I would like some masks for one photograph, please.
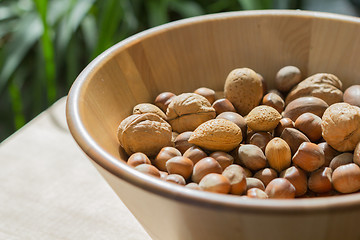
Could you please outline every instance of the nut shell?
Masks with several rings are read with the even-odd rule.
[[[259,104],[262,98],[263,94],[263,85],[260,76],[256,72],[251,69],[247,68],[239,68],[231,71],[227,77],[224,88],[224,92],[225,96],[234,106],[238,113],[239,113],[243,116],[247,115],[251,110]]]
[[[128,155],[130,155],[136,152],[141,152],[145,154],[150,157],[156,155],[160,150],[163,147],[172,145],[171,139],[172,137],[172,130],[170,125],[166,121],[156,114],[152,113],[147,113],[141,114],[132,115],[124,119],[119,126],[118,131],[118,139],[121,145],[124,149]]]
[[[148,103],[140,103],[142,104],[137,104],[133,109],[133,114],[140,114],[149,113],[153,113],[158,115],[165,120],[166,120],[166,116],[164,112],[158,107],[155,105]]]
[[[323,137],[329,145],[333,147],[334,149],[342,152],[349,151],[353,151],[356,145],[360,140],[360,108],[346,103],[337,103],[330,106],[325,112],[322,118],[322,125],[321,123]]]
[[[271,168],[275,169],[278,173],[285,169],[289,167],[291,163],[291,151],[289,146],[283,139],[276,137],[271,140],[267,145],[265,150],[265,154],[269,164]]]
[[[194,144],[211,151],[222,151],[227,152],[232,150],[239,145],[242,140],[242,132],[240,128],[234,123],[228,120],[222,119],[214,119],[206,122],[202,124],[197,128],[194,131],[189,140],[189,144],[190,143]]]
[[[301,72],[297,67],[293,66],[285,66],[278,71],[275,78],[275,82],[276,88],[280,91],[284,92],[288,92],[290,89],[301,81]]]
[[[192,131],[196,128],[201,124],[216,117],[215,110],[211,105],[209,101],[204,97],[198,94],[194,93],[183,93],[173,98],[167,109],[166,115],[168,121],[171,125],[174,131],[180,133],[187,131]]]
[[[350,163],[350,164],[340,166],[333,171],[332,179],[333,183],[333,187],[339,192],[344,193],[351,193],[360,190],[360,167],[354,163]]]
[[[246,118],[247,126],[256,132],[264,131],[265,132],[271,131],[276,128],[279,122],[282,117],[278,111],[272,107],[264,105],[261,105],[256,107],[250,111]]]

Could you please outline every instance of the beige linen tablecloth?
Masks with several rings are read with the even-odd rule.
[[[25,239],[74,239],[78,240],[87,239],[124,239],[145,240],[150,238],[134,217],[106,183],[74,141],[67,128],[65,116],[65,106],[66,98],[64,97],[21,129],[0,144],[0,239],[12,240]]]

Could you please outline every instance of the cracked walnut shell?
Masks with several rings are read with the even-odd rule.
[[[118,139],[120,144],[129,155],[136,152],[141,152],[149,156],[155,156],[163,147],[167,146],[171,146],[172,130],[170,125],[158,115],[153,113],[147,113],[143,114],[138,114],[132,115],[124,119],[120,124],[118,128]]]
[[[321,124],[322,130],[322,136],[330,146],[337,150],[341,152],[349,151],[353,151],[360,140],[360,108],[346,103],[336,103],[327,108],[323,115]]]
[[[187,131],[192,131],[196,128],[201,124],[211,119],[215,118],[216,114],[214,109],[206,98],[198,94],[194,93],[183,93],[173,98],[169,105],[166,113],[168,122],[171,124],[173,131],[180,133]]]

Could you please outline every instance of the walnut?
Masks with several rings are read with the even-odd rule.
[[[342,152],[349,151],[353,151],[360,140],[360,108],[346,103],[337,103],[330,106],[323,114],[321,128],[322,126],[322,133],[323,137],[330,146],[337,150]]]
[[[149,113],[153,113],[158,115],[165,120],[166,120],[166,116],[164,112],[158,107],[155,105],[148,103],[140,103],[142,104],[137,104],[133,109],[133,114],[140,114]]]
[[[215,109],[214,109],[206,98],[198,94],[194,93],[183,93],[173,98],[169,105],[166,113],[168,122],[171,124],[173,131],[180,133],[187,131],[192,131],[197,128],[200,124],[216,117]]]
[[[166,121],[156,114],[152,113],[145,113],[143,114],[138,114],[132,115],[124,119],[120,124],[118,128],[118,139],[120,144],[129,155],[136,152],[141,152],[145,154],[150,157],[156,155],[163,147],[172,145],[171,138],[172,140],[172,130],[170,125]]]

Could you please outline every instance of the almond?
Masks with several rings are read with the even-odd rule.
[[[272,107],[264,105],[261,105],[256,107],[250,111],[246,118],[246,120],[248,127],[249,127],[256,132],[260,132],[262,131],[266,132],[271,131],[276,128],[277,125],[282,117],[278,111]]]

